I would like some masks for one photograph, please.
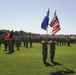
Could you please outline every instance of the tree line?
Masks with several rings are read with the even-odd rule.
[[[31,34],[31,35],[36,36],[41,35],[39,34],[32,33],[30,32],[26,32],[22,30],[18,31],[13,31],[13,35],[16,36],[27,36]],[[4,35],[2,34],[6,35],[11,31],[9,30],[0,30],[0,35]]]

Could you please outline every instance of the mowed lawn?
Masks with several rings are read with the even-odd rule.
[[[76,44],[71,44],[71,47],[65,46],[56,46],[56,52],[54,61],[57,63],[53,64],[50,60],[49,45],[48,46],[48,54],[47,61],[50,65],[49,66],[45,66],[43,63],[42,58],[42,45],[39,43],[33,43],[33,48],[31,48],[29,47],[28,49],[22,46],[21,48],[20,46],[20,51],[17,51],[15,46],[15,52],[12,54],[7,54],[8,51],[4,51],[4,47],[2,44],[0,51],[0,75],[76,75]]]

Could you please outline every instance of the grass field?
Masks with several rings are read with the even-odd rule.
[[[0,50],[0,75],[76,75],[76,44],[71,44],[71,47],[65,46],[56,46],[56,50],[55,59],[54,59],[56,63],[57,64],[53,64],[51,61],[50,63],[49,46],[48,44],[48,54],[47,61],[50,65],[49,66],[45,66],[42,61],[42,45],[39,43],[33,43],[33,48],[31,48],[29,47],[28,49],[24,47],[20,47],[20,51],[17,51],[15,47],[15,52],[12,54],[5,54],[9,51],[4,51],[4,47],[3,44]]]

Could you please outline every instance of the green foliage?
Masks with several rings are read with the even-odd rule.
[[[9,31],[10,30],[0,30],[0,35],[7,34]]]
[[[17,51],[15,46],[15,52],[12,54],[5,54],[9,51],[4,51],[4,46],[2,45],[0,49],[0,75],[76,75],[76,46],[75,44],[71,44],[71,47],[65,46],[56,46],[56,51],[55,58],[54,60],[59,64],[55,64],[55,65],[51,62],[50,61],[49,44],[48,47],[48,53],[47,62],[50,63],[51,66],[45,66],[42,61],[42,45],[39,43],[33,43],[33,48],[26,48],[22,46],[21,48],[20,46],[20,51]]]
[[[31,34],[34,36],[36,35],[40,35],[38,34],[33,33],[29,32],[26,32],[22,30],[18,31],[12,31],[14,32],[14,36],[19,36],[17,35],[21,36],[25,36],[26,35],[27,36]],[[0,35],[7,34],[8,34],[9,30],[0,30]]]

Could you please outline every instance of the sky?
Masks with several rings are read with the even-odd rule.
[[[41,29],[41,24],[44,18],[46,13],[48,10],[48,8],[50,8],[49,23],[50,23],[54,14],[54,13],[56,9],[56,13],[58,17],[60,24],[61,30],[57,33],[55,34],[76,34],[76,0],[0,0],[0,30],[2,29],[17,31],[23,30],[23,31],[35,33],[42,34],[46,34],[47,32],[43,29]],[[49,25],[48,28],[48,34],[51,34],[52,29]]]

